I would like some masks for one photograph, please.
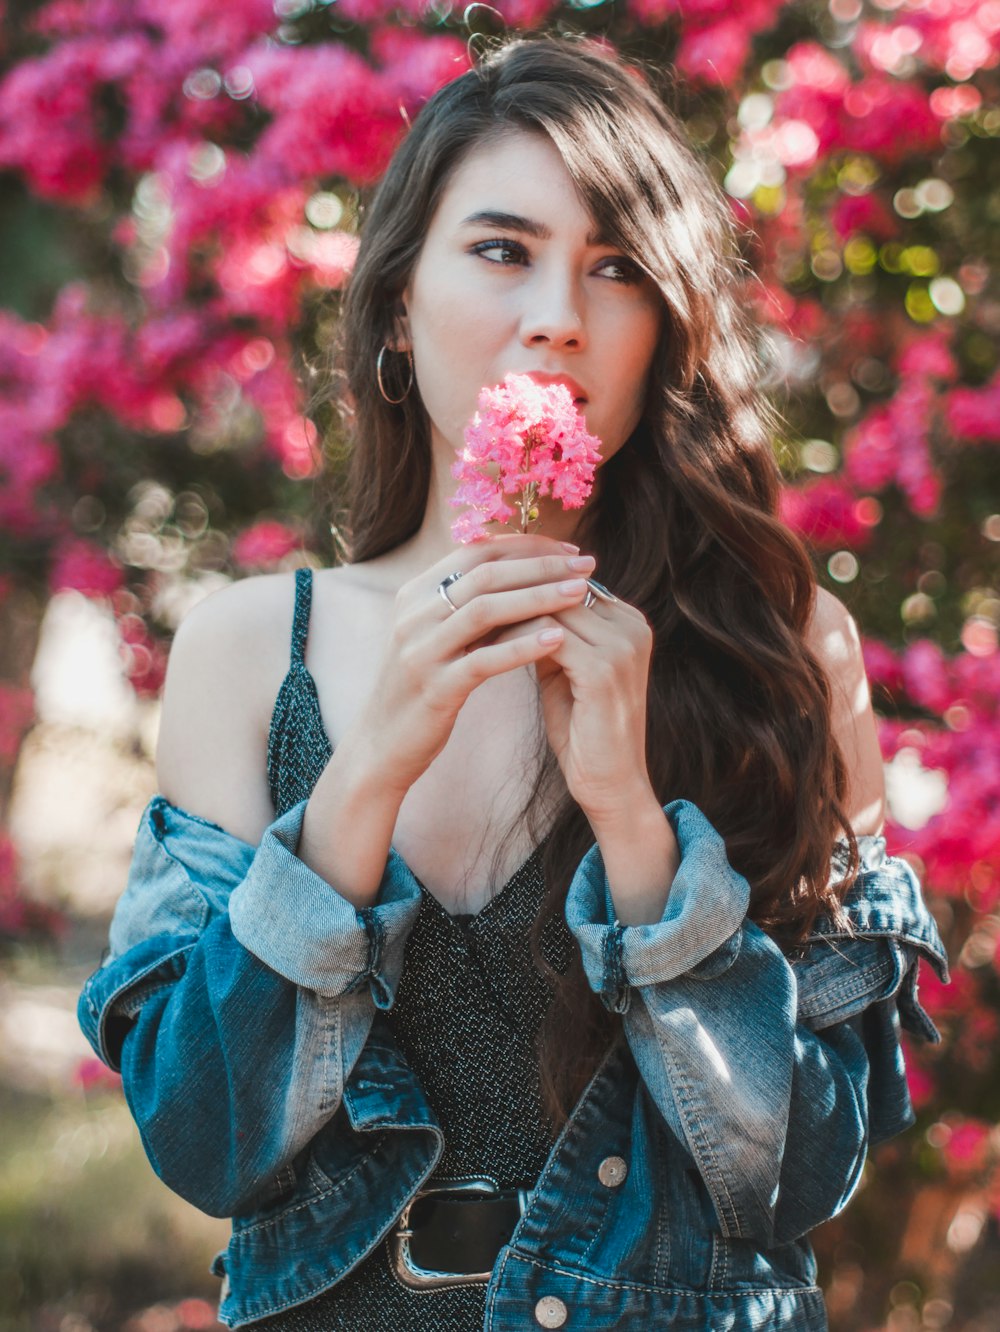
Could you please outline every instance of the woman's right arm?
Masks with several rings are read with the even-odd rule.
[[[275,819],[266,785],[266,720],[281,677],[283,659],[268,667],[268,642],[280,639],[281,612],[266,600],[276,589],[291,606],[290,580],[276,579],[237,585],[198,607],[175,638],[165,691],[157,772],[161,792],[142,814],[127,885],[112,921],[109,958],[83,989],[79,1009],[81,1023],[99,1056],[122,1073],[125,1092],[151,1163],[165,1183],[202,1210],[221,1217],[241,1211],[317,1133],[339,1107],[345,1082],[367,1039],[375,1009],[390,1006],[402,966],[403,946],[419,905],[419,887],[398,855],[380,848],[375,900],[360,912],[297,854],[306,801]],[[329,825],[328,834],[363,859],[365,828],[361,822]],[[350,791],[355,772],[343,764],[342,789]]]
[[[266,786],[266,725],[284,666],[269,665],[269,643],[287,642],[279,606],[262,604],[263,595],[283,591],[290,628],[291,594],[284,580],[247,580],[197,608],[175,639],[165,693],[157,771],[162,793],[144,813],[127,888],[112,922],[110,958],[85,987],[79,1009],[82,1026],[101,1057],[121,1070],[127,1096],[153,1167],[173,1189],[210,1214],[228,1215],[243,1208],[334,1114],[377,1009],[391,1007],[406,939],[419,905],[419,886],[390,843],[399,799],[445,743],[462,700],[483,679],[543,655],[536,633],[490,647],[492,627],[525,621],[570,602],[553,580],[566,577],[565,556],[529,559],[555,543],[526,537],[503,549],[459,555],[471,569],[490,564],[469,581],[463,613],[443,618],[432,590],[444,571],[432,570],[401,594],[391,643],[364,714],[336,752],[310,798],[275,819]]]

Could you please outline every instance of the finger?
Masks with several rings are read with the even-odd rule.
[[[538,632],[516,636],[503,643],[480,647],[459,657],[446,667],[446,679],[449,685],[466,695],[487,679],[538,661],[558,650],[564,641],[565,631],[559,626],[551,625]]]
[[[564,638],[552,655],[552,660],[567,669],[571,664],[579,665],[584,659],[579,654],[597,646],[581,636],[579,629],[579,620],[565,611],[539,616],[498,630],[490,641],[495,645],[512,641],[522,635],[534,635],[550,629],[562,629]]]
[[[595,567],[596,561],[593,556],[564,554],[528,558],[504,558],[483,562],[465,574],[448,588],[449,597],[458,610],[478,596],[540,584],[585,578]]]
[[[586,595],[587,585],[584,579],[577,577],[499,592],[485,593],[473,598],[437,625],[435,632],[437,652],[444,658],[466,652],[483,641],[497,642],[496,630],[518,626],[523,635],[526,623],[540,630],[554,625],[551,621],[542,624],[541,618],[580,604]]]
[[[469,546],[459,547],[439,560],[413,582],[431,582],[433,586],[452,571],[468,572],[485,562],[549,555],[570,556],[579,552],[577,548],[569,549],[572,544],[539,534],[510,533],[496,536]]]
[[[596,605],[586,609],[581,601],[577,605],[558,610],[547,615],[500,629],[492,637],[491,642],[500,643],[519,633],[537,632],[548,626],[561,626],[567,631],[564,642],[552,656],[553,660],[573,677],[581,679],[590,674],[599,666],[599,674],[603,675],[606,670],[620,668],[635,660],[648,660],[652,644],[652,634],[645,619],[637,612],[637,619],[615,616],[616,606],[607,607],[610,613],[603,616],[595,614]]]
[[[649,622],[642,611],[617,597],[612,600],[599,595],[595,592],[588,605],[586,597],[580,608],[586,612],[596,624],[598,634],[602,634],[604,626],[609,626],[615,633],[642,640],[649,631]],[[588,586],[593,590],[593,580],[588,578]]]

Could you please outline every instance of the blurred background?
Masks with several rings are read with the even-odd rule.
[[[786,478],[785,517],[812,545],[818,574],[859,620],[879,716],[891,801],[888,843],[920,872],[954,964],[948,986],[924,970],[921,994],[945,1040],[910,1056],[917,1127],[874,1154],[854,1203],[816,1237],[834,1332],[998,1332],[1000,1325],[1000,690],[998,556],[1000,552],[1000,253],[1000,0],[745,0],[501,0],[465,11],[448,0],[10,0],[0,10],[0,821],[0,1327],[7,1332],[170,1332],[213,1327],[216,1285],[207,1268],[226,1231],[167,1192],[146,1164],[118,1084],[92,1057],[74,1021],[78,987],[98,963],[142,808],[153,791],[158,696],[171,635],[188,607],[217,587],[251,572],[330,562],[336,541],[318,477],[340,467],[344,451],[329,410],[305,411],[321,375],[368,191],[418,106],[504,29],[584,32],[674,74],[673,105],[728,194],[742,230],[767,379],[787,425],[774,445]]]

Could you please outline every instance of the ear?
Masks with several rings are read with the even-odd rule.
[[[402,353],[411,350],[412,344],[410,333],[408,310],[408,290],[393,303],[392,314],[392,332],[386,344],[390,350]]]

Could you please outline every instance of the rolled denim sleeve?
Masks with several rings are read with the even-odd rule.
[[[390,855],[375,905],[360,912],[295,856],[306,802],[286,812],[268,828],[256,849],[156,796],[142,815],[127,885],[112,919],[109,957],[85,985],[77,1008],[81,1026],[100,1058],[122,1073],[125,1092],[153,1168],[169,1186],[210,1215],[230,1216],[315,1136],[340,1105],[344,1085],[366,1041],[376,1009],[392,1006],[407,936],[419,909],[420,887],[396,852]]]
[[[890,929],[878,944],[878,957],[866,957],[863,983],[848,959],[839,979],[844,987],[857,986],[857,999],[830,1022],[804,1021],[799,1010],[799,976],[779,946],[746,916],[750,896],[747,881],[728,864],[723,839],[698,808],[685,800],[665,805],[682,856],[660,923],[626,927],[618,924],[598,847],[590,849],[567,892],[566,920],[578,942],[588,981],[607,1007],[622,1014],[626,1036],[647,1089],[675,1137],[686,1146],[708,1190],[724,1235],[773,1243],[798,1238],[845,1205],[859,1180],[869,1141],[869,1099],[876,1088],[884,1127],[904,1128],[910,1114],[897,1036],[896,1002],[919,936],[932,956],[941,944],[925,911],[888,970],[883,955],[896,941]],[[920,903],[911,883],[899,915]],[[886,1110],[895,1097],[895,1116]]]
[[[234,937],[265,964],[291,982],[325,997],[339,997],[369,985],[375,1006],[384,1009],[391,1007],[402,969],[405,941],[419,905],[419,888],[413,875],[392,847],[375,906],[358,910],[296,856],[306,805],[304,800],[273,823],[266,831],[244,879],[232,892],[228,908]]]

